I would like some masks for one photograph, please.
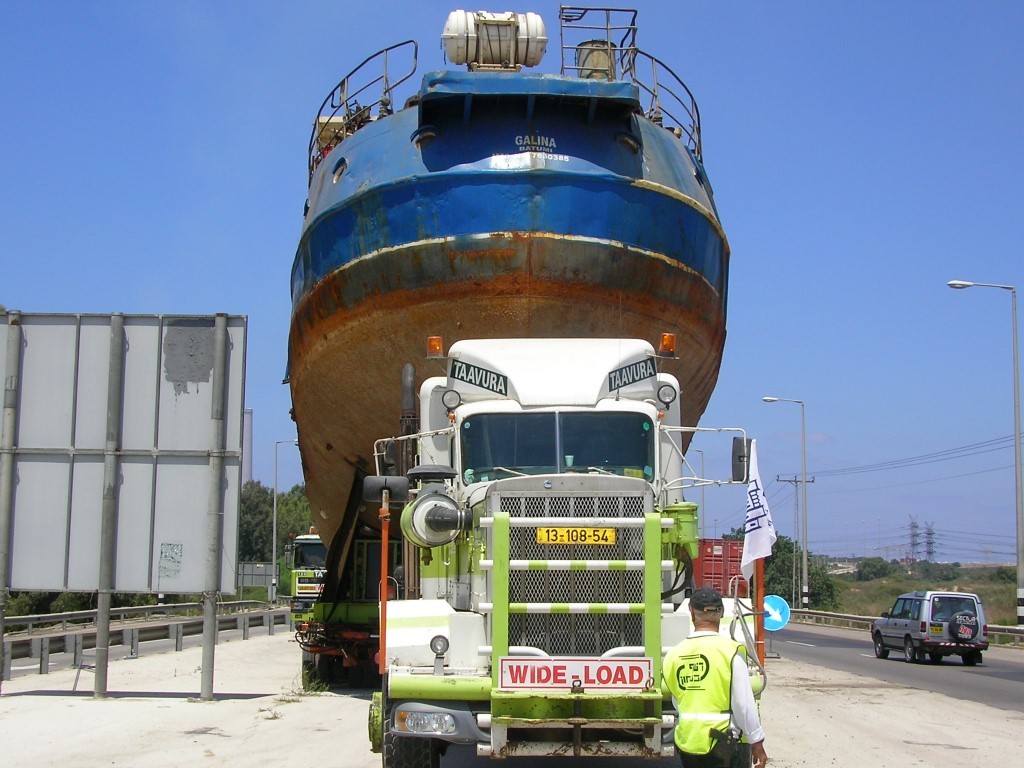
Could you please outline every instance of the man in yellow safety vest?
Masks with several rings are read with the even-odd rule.
[[[722,593],[708,587],[701,587],[690,596],[689,609],[693,630],[688,637],[667,653],[663,667],[663,675],[678,713],[674,739],[684,768],[763,768],[768,760],[763,743],[765,738],[749,678],[744,645],[720,634],[719,630],[724,611]]]

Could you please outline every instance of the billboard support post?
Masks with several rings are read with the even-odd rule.
[[[6,602],[8,587],[10,537],[12,524],[13,500],[14,435],[16,420],[18,388],[18,375],[20,364],[21,340],[20,313],[8,312],[6,359],[2,421],[0,421],[0,691],[6,668],[4,643]]]
[[[220,582],[224,513],[223,471],[225,444],[226,379],[228,346],[227,315],[217,314],[215,319],[214,362],[212,381],[210,464],[207,524],[207,548],[205,589],[203,594],[204,612],[202,659],[201,700],[208,701],[213,699],[214,662],[217,627],[216,599],[220,589]]]
[[[108,367],[106,430],[104,454],[97,606],[97,620],[94,698],[105,698],[107,694],[107,677],[109,657],[111,601],[115,583],[117,527],[118,523],[118,495],[119,455],[121,444],[121,417],[125,344],[123,314],[115,313],[110,316],[110,349]]]

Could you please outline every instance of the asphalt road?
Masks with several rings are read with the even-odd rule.
[[[939,664],[903,662],[902,653],[894,652],[885,660],[875,658],[869,632],[791,624],[776,633],[769,633],[768,652],[796,661],[845,671],[865,677],[980,703],[1016,712],[1024,712],[1024,698],[1021,685],[1024,681],[1024,650],[1008,648],[994,648],[985,653],[983,663],[975,667],[964,666],[958,657],[948,657]]]

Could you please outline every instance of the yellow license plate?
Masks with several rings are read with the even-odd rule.
[[[536,532],[536,540],[538,544],[593,545],[614,545],[616,541],[616,528],[554,527],[549,528],[539,528]]]

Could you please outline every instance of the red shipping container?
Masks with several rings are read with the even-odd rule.
[[[741,575],[741,566],[743,547],[743,540],[701,539],[699,543],[699,556],[694,562],[694,588],[709,586],[719,590],[723,595],[730,596],[730,582],[734,583],[736,592],[735,596],[748,597],[748,585]]]

